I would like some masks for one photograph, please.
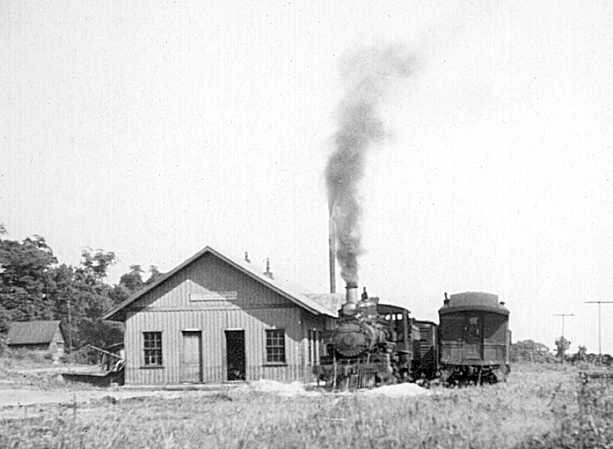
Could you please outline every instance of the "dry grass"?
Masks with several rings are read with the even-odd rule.
[[[285,398],[272,395],[228,393],[204,398],[187,394],[178,400],[146,399],[124,401],[114,404],[101,402],[79,409],[76,414],[69,410],[59,413],[57,408],[45,412],[43,417],[0,422],[0,447],[17,448],[43,447],[54,448],[254,448],[258,447],[275,448],[505,448],[608,447],[605,438],[613,437],[605,427],[613,412],[613,386],[594,383],[582,388],[574,369],[522,367],[511,376],[509,383],[479,388],[467,388],[456,390],[436,390],[434,395],[412,398],[377,398],[357,395]]]

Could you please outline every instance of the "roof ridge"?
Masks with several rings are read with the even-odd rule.
[[[302,293],[293,291],[291,287],[283,285],[283,279],[272,279],[259,272],[254,264],[240,261],[231,256],[227,256],[208,244],[204,248],[193,255],[162,276],[154,282],[133,294],[121,303],[113,307],[104,314],[102,319],[110,319],[123,309],[172,277],[178,272],[190,265],[204,255],[210,253],[225,262],[238,269],[256,281],[274,290],[291,301],[317,314],[324,314],[332,317],[336,317],[336,312],[330,310],[321,304],[314,302]]]

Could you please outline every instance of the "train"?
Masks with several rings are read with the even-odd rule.
[[[346,287],[346,299],[339,312],[339,316],[334,330],[327,334],[323,345],[325,352],[312,370],[318,381],[333,389],[351,389],[368,388],[392,383],[415,382],[428,385],[434,381],[445,385],[490,384],[506,380],[510,370],[509,362],[511,335],[509,328],[509,310],[496,294],[481,292],[466,292],[449,295],[445,293],[442,307],[438,311],[439,323],[415,319],[405,307],[379,303],[379,298],[369,296],[365,288],[359,298],[357,283],[348,283]]]

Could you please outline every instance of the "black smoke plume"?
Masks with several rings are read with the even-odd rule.
[[[365,157],[369,148],[383,139],[386,133],[382,119],[378,115],[377,109],[395,80],[408,77],[413,71],[415,58],[402,46],[364,48],[350,54],[341,62],[341,73],[346,86],[346,91],[339,104],[337,117],[338,129],[333,137],[334,149],[328,160],[326,170],[326,179],[330,214],[335,225],[336,239],[336,256],[341,268],[341,275],[345,282],[358,282],[358,257],[362,252],[360,224],[362,212],[359,191],[359,183],[365,172]]]

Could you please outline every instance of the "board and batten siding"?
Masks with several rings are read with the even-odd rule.
[[[310,379],[310,369],[307,365],[306,339],[308,328],[324,328],[327,321],[323,316],[314,316],[274,291],[251,278],[212,254],[205,254],[145,295],[129,307],[126,319],[125,347],[126,351],[126,384],[179,384],[182,378],[181,365],[183,331],[200,331],[202,336],[202,382],[222,382],[227,380],[225,330],[243,330],[245,335],[246,375],[248,381],[263,378],[285,381]],[[266,364],[265,329],[285,329],[285,347],[286,365]],[[143,332],[162,332],[162,367],[144,367]]]

